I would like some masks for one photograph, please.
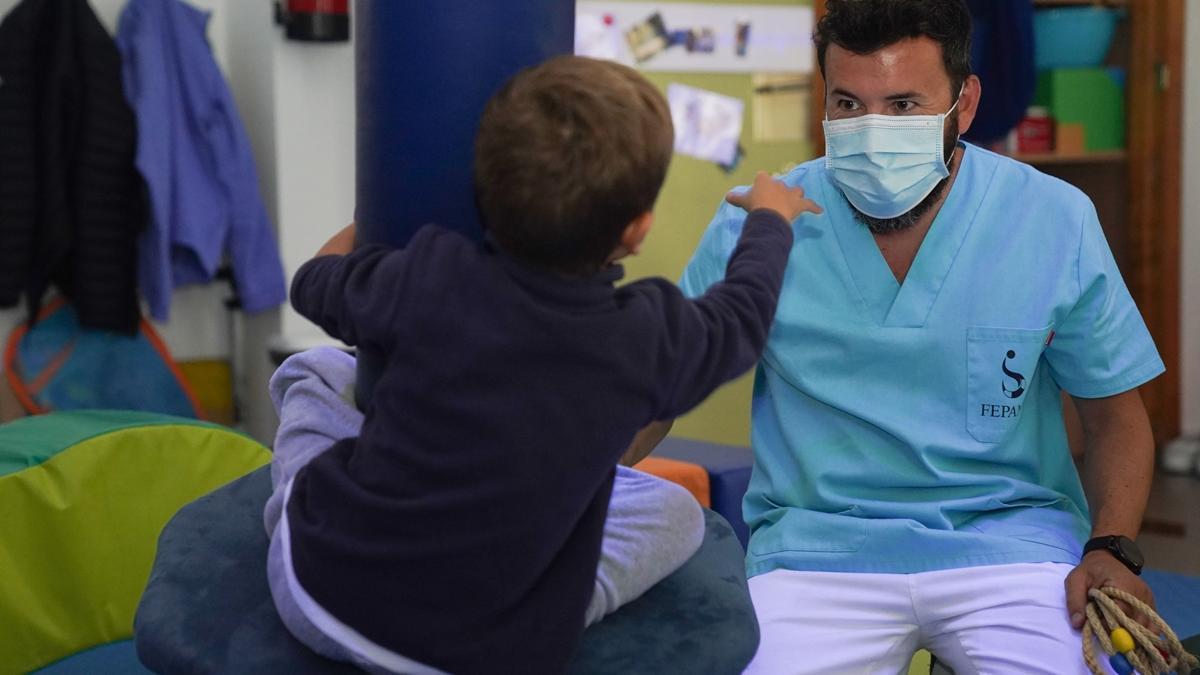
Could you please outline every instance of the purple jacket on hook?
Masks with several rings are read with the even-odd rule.
[[[137,166],[148,186],[152,220],[139,241],[138,282],[153,318],[167,320],[172,290],[179,285],[210,282],[226,254],[229,258],[243,308],[250,313],[278,306],[286,300],[286,286],[278,249],[261,197],[251,148],[230,91],[213,56],[205,36],[208,14],[177,0],[130,0],[120,19],[116,41],[124,59],[125,94],[138,116]]]

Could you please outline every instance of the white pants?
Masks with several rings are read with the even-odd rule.
[[[912,574],[831,573],[777,570],[750,578],[749,585],[762,636],[759,649],[746,673],[761,675],[905,674],[914,652],[924,647],[956,674],[1087,675],[1080,633],[1069,625],[1063,580],[1074,567],[1058,563],[983,566]]]

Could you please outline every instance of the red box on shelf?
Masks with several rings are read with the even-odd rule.
[[[1017,134],[1017,152],[1022,154],[1043,153],[1053,152],[1054,146],[1054,123],[1045,108],[1031,107],[1016,128]]]

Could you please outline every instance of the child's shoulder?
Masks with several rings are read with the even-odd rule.
[[[411,263],[426,263],[435,265],[447,258],[460,259],[464,256],[474,255],[479,250],[479,243],[459,231],[440,224],[430,223],[420,227],[400,250]]]
[[[415,232],[406,248],[422,245],[457,245],[461,242],[469,241],[463,234],[446,226],[436,223],[429,223],[422,226]]]
[[[438,285],[450,278],[461,275],[463,271],[473,265],[472,258],[478,256],[479,244],[457,231],[437,224],[426,224],[417,229],[405,243],[390,241],[364,243],[351,255],[358,256],[360,263],[373,265],[372,277],[379,283],[402,282],[405,288],[420,290],[431,284]]]

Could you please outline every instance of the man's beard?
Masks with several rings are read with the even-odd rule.
[[[899,232],[911,227],[930,211],[943,195],[949,176],[938,182],[930,193],[909,211],[891,218],[877,218],[863,213],[846,200],[857,220],[866,225],[873,234],[881,235]],[[948,166],[956,148],[958,136],[958,112],[956,111],[946,119],[943,142],[945,150],[944,160]]]

